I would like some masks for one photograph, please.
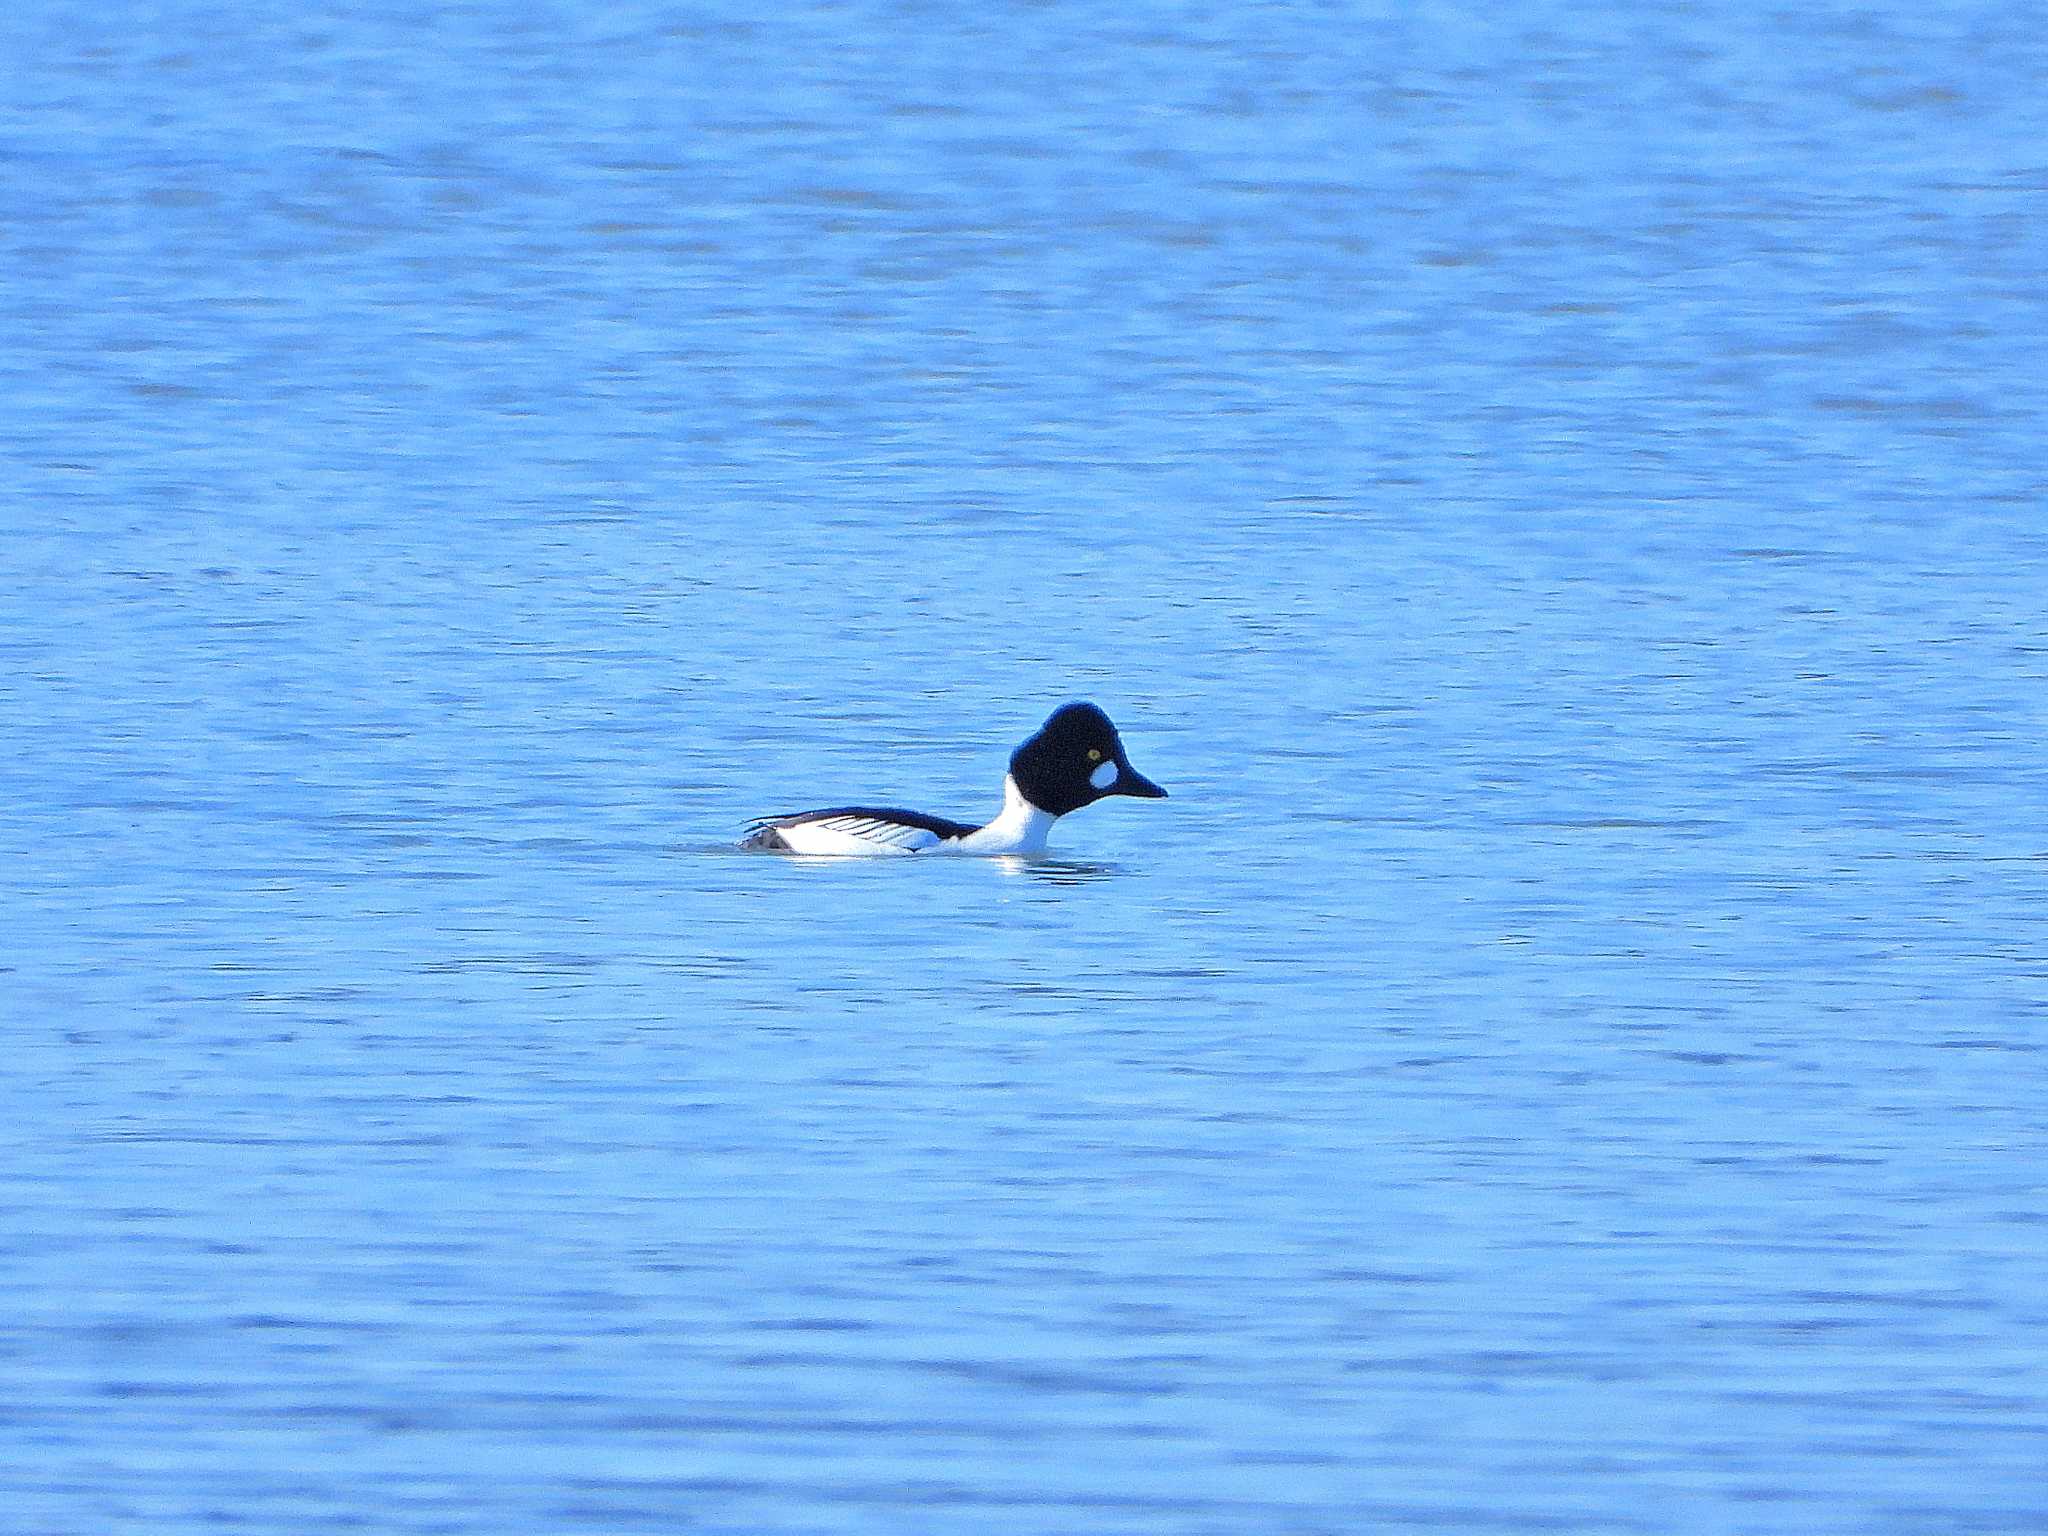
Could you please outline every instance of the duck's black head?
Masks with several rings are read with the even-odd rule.
[[[1057,709],[1039,730],[1012,754],[1009,773],[1028,802],[1058,817],[1112,794],[1164,799],[1167,792],[1131,767],[1113,723],[1101,709],[1091,703],[1072,703]]]

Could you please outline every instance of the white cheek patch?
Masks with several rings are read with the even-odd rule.
[[[1109,789],[1118,779],[1119,769],[1115,761],[1104,761],[1089,775],[1089,782],[1094,789],[1101,791]]]

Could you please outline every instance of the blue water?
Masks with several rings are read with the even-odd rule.
[[[710,1533],[1995,1532],[2048,1528],[2048,318],[2048,39],[2024,6],[883,6],[217,6],[9,7],[0,33],[0,1525],[11,1533]],[[798,862],[729,850],[749,815],[861,799],[988,815],[1009,748],[1067,697],[1098,699],[1170,801],[1111,801],[1060,824],[1051,861]]]

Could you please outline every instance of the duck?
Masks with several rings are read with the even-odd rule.
[[[1031,856],[1044,854],[1053,825],[1062,817],[1108,796],[1165,799],[1168,791],[1131,766],[1118,731],[1106,713],[1094,703],[1076,702],[1061,706],[1011,754],[1003,788],[1003,807],[993,819],[979,825],[900,808],[847,806],[764,817],[752,821],[739,846],[754,851],[823,856],[893,856],[928,853]]]

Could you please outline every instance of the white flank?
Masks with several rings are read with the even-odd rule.
[[[941,840],[929,830],[873,817],[838,816],[776,827],[777,833],[792,853],[820,856],[866,856],[907,854],[933,847]]]

